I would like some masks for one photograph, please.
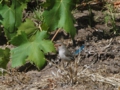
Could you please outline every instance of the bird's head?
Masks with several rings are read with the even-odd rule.
[[[57,48],[55,49],[61,50],[66,49],[65,44],[61,42],[57,42],[54,46]]]

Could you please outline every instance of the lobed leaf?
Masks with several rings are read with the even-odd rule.
[[[75,36],[76,30],[74,26],[74,19],[71,13],[71,8],[74,2],[72,1],[74,0],[52,0],[55,2],[51,4],[54,6],[52,8],[51,5],[47,5],[51,7],[51,9],[49,10],[45,10],[43,14],[44,18],[44,22],[48,24],[46,25],[50,27],[48,28],[51,30],[56,30],[58,28],[63,28],[66,32],[71,33],[69,34],[73,37],[72,38]]]
[[[28,42],[28,40],[25,33],[24,32],[20,32],[23,33],[11,39],[10,41],[13,45],[18,46],[23,44],[27,42]]]
[[[44,53],[53,52],[55,52],[55,50],[54,46],[52,42],[48,40],[45,40],[48,36],[46,31],[41,31],[43,32],[38,32],[36,35],[35,40],[32,41],[26,40],[26,42],[19,44],[21,45],[15,48],[11,51],[12,61],[12,66],[15,67],[20,66],[24,64],[28,61],[30,61],[30,62],[35,64],[39,70],[41,68],[45,65],[46,60],[45,59]],[[23,32],[21,35],[18,36],[21,38],[25,38],[25,36]],[[27,34],[26,37],[27,39]],[[14,40],[13,41],[14,43]]]
[[[23,12],[22,14],[23,8],[24,10],[27,6],[27,2],[31,0],[12,0],[11,3],[13,3],[9,6],[8,7],[5,3],[4,5],[0,4],[0,15],[2,18],[3,19],[0,18],[1,20],[0,21],[3,25],[4,27],[5,35],[6,35],[8,39],[10,39],[15,36],[17,28],[19,27],[22,22],[22,16]]]
[[[26,21],[20,25],[20,26],[17,31],[17,35],[21,34],[21,32],[25,32],[28,36],[32,34],[38,30],[37,26],[36,28],[32,20],[28,19],[26,19]]]

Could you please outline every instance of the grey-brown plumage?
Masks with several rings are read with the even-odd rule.
[[[74,61],[74,56],[73,55],[66,47],[62,42],[59,42],[54,45],[57,46],[59,55],[62,60],[69,61]]]

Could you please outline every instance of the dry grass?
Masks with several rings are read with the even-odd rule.
[[[79,54],[78,56],[75,61],[76,62],[73,62],[70,64],[65,68],[64,68],[61,66],[54,64],[52,64],[58,67],[58,69],[55,73],[55,71],[50,72],[53,74],[50,76],[45,76],[47,77],[43,79],[41,83],[41,87],[43,86],[45,87],[50,86],[48,87],[52,89],[50,90],[54,90],[57,86],[57,85],[64,86],[70,86],[74,88],[75,87],[79,84],[80,84],[81,80],[84,78],[88,79],[94,82],[97,81],[95,82],[100,82],[104,83],[109,84],[118,88],[120,87],[120,79],[115,77],[105,77],[102,75],[98,73],[94,73],[89,70],[91,66],[95,64],[93,63],[92,63],[88,66],[86,65],[83,67],[79,65],[81,58]]]

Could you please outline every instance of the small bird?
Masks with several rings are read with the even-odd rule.
[[[62,43],[62,42],[58,42],[55,44],[55,48],[56,46],[58,48],[58,52],[61,59],[68,62],[74,61],[74,57],[72,53],[66,48],[65,44]]]

